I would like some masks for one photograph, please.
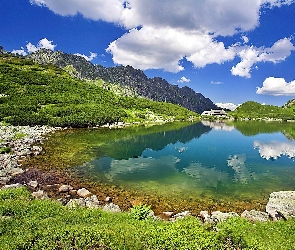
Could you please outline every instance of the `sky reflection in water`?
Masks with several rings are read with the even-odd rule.
[[[125,187],[168,195],[173,193],[173,195],[204,196],[224,197],[228,198],[232,196],[253,199],[257,196],[264,196],[274,191],[295,189],[295,181],[294,177],[295,169],[295,142],[288,139],[280,132],[270,133],[263,133],[250,136],[245,136],[233,126],[219,123],[202,122],[176,131],[160,132],[155,134],[139,136],[134,135],[133,138],[118,140],[101,148],[104,157],[95,158],[82,166],[87,176],[91,176],[118,185]],[[164,145],[156,147],[164,141]],[[115,148],[117,153],[113,153]]]

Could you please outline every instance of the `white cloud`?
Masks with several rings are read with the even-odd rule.
[[[191,81],[191,80],[183,76],[184,77],[180,77],[182,78],[176,82],[180,83],[187,83]]]
[[[84,58],[88,61],[91,61],[97,57],[97,53],[90,52],[90,56],[87,56],[83,54],[77,53],[73,55],[75,55],[80,56]]]
[[[124,5],[123,7],[124,0],[64,0],[30,0],[30,4],[35,4],[41,6],[46,6],[55,13],[64,16],[73,16],[77,14],[81,14],[86,18],[94,20],[101,20],[109,22],[119,23],[124,10]]]
[[[25,56],[27,55],[27,53],[24,49],[23,46],[21,49],[17,50],[12,50],[11,53],[20,55]]]
[[[139,29],[133,29],[109,45],[107,51],[113,55],[113,61],[118,64],[131,65],[142,70],[154,68],[155,69],[163,69],[170,72],[178,72],[184,69],[180,62],[181,59],[185,58],[193,63],[195,67],[203,67],[207,64],[212,63],[221,63],[233,58],[235,55],[233,48],[226,49],[223,43],[214,41],[213,42],[211,36],[198,32],[191,32],[169,28],[157,28],[146,26]]]
[[[254,65],[259,62],[269,62],[278,63],[285,60],[291,53],[295,48],[293,44],[291,43],[290,38],[283,38],[274,43],[272,47],[268,48],[261,47],[257,48],[253,46],[249,47],[248,46],[235,49],[240,50],[237,54],[242,60],[237,65],[232,67],[231,71],[233,76],[235,75],[248,78],[252,77],[250,73]]]
[[[227,36],[255,29],[259,24],[261,9],[266,7],[271,8],[275,6],[290,5],[295,0],[212,0],[208,1],[182,0],[151,0],[147,1],[137,0],[62,0],[30,0],[31,4],[47,7],[54,12],[64,16],[80,14],[86,18],[118,24],[130,30],[121,37],[110,43],[107,51],[112,54],[114,63],[125,65],[130,65],[142,69],[162,69],[172,72],[179,72],[185,68],[179,62],[185,58],[196,67],[204,67],[208,64],[216,63],[220,64],[234,59],[237,55],[241,57],[241,62],[232,69],[232,74],[241,76],[249,77],[253,64],[263,61],[280,62],[290,54],[290,40],[277,44],[268,50],[258,49],[254,47],[246,47],[239,49],[239,44],[226,47],[222,42],[215,41],[217,36]],[[245,44],[250,40],[245,36],[241,36]]]
[[[219,81],[211,81],[211,84],[219,85],[224,83],[220,81]]]
[[[242,39],[244,43],[248,43],[249,42],[249,38],[246,36],[242,36]]]
[[[215,105],[221,108],[226,109],[232,110],[232,111],[236,109],[239,105],[236,105],[232,103],[215,103]]]
[[[292,82],[287,83],[284,78],[281,78],[269,77],[264,80],[262,88],[258,87],[256,93],[259,94],[271,95],[278,96],[282,95],[289,96],[295,96],[295,80],[291,81]]]
[[[29,42],[27,43],[26,47],[28,52],[31,53],[36,51],[42,48],[53,50],[57,46],[53,44],[52,45],[53,41],[50,41],[46,38],[44,38],[40,40],[36,46]]]
[[[26,50],[24,47],[20,47],[22,48],[17,50],[12,50],[11,53],[17,54],[25,56],[29,53],[35,52],[36,51],[42,48],[44,48],[52,50],[57,46],[53,44],[53,41],[50,41],[46,38],[44,38],[40,40],[37,45],[33,45],[31,42],[27,42],[26,46]]]

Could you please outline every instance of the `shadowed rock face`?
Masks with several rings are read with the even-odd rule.
[[[209,98],[205,98],[202,94],[196,92],[188,87],[183,87],[181,88],[175,85],[170,84],[164,79],[159,77],[149,78],[146,76],[142,70],[136,69],[130,66],[121,66],[106,68],[100,65],[94,65],[83,57],[64,53],[60,51],[53,52],[53,51],[46,49],[41,49],[29,55],[35,62],[46,64],[50,63],[62,68],[71,65],[75,68],[78,73],[76,76],[82,79],[95,79],[100,78],[107,82],[120,85],[122,87],[128,87],[132,89],[141,96],[156,101],[165,102],[169,102],[174,104],[178,104],[188,109],[201,114],[204,110],[219,109]]]

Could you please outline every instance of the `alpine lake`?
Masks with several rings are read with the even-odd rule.
[[[149,126],[132,126],[119,129],[100,128],[84,129],[70,129],[57,132],[51,135],[43,144],[44,153],[25,162],[27,166],[32,166],[45,170],[65,171],[97,191],[113,197],[114,202],[126,209],[131,206],[140,202],[150,206],[157,213],[164,211],[183,211],[187,210],[197,213],[203,210],[215,211],[213,210],[241,212],[245,210],[255,209],[263,211],[270,194],[275,191],[295,190],[295,123],[267,122],[233,122],[229,124],[218,122],[203,121],[196,123],[177,123]]]

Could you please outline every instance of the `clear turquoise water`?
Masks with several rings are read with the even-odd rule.
[[[285,130],[283,125],[273,125],[279,129],[271,129],[258,133],[254,133],[250,135],[245,135],[233,126],[229,126],[222,124],[207,123],[194,124],[178,129],[165,131],[165,127],[154,132],[142,134],[131,130],[127,134],[123,133],[113,138],[112,133],[104,130],[104,133],[110,133],[110,139],[96,145],[94,141],[95,135],[89,137],[92,142],[85,142],[86,149],[82,153],[91,155],[92,159],[78,166],[73,166],[75,171],[92,180],[115,185],[128,189],[137,190],[158,195],[178,197],[190,199],[207,198],[226,200],[253,200],[268,197],[270,193],[274,191],[295,189],[295,141],[286,137],[283,133]],[[99,129],[91,133],[103,133]],[[264,125],[260,123],[254,128]]]

